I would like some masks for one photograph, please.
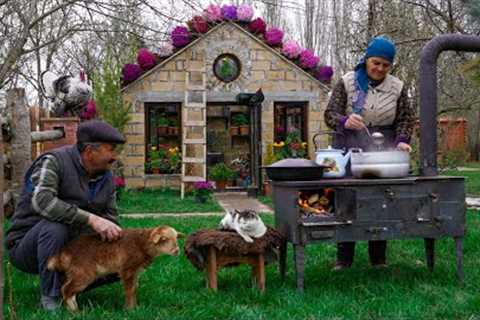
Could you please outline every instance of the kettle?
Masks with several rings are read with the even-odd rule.
[[[326,178],[340,178],[345,176],[346,172],[346,166],[350,158],[351,150],[344,154],[346,152],[342,149],[335,149],[330,146],[326,149],[318,149],[316,142],[316,137],[327,134],[329,135],[338,134],[342,133],[327,131],[323,131],[316,134],[313,138],[313,142],[315,146],[315,164],[326,167],[324,170],[323,176]]]

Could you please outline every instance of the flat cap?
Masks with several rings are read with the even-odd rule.
[[[78,127],[77,132],[77,142],[85,143],[90,142],[100,142],[118,144],[123,144],[127,141],[125,139],[116,128],[105,122],[97,120],[92,120],[81,123]]]

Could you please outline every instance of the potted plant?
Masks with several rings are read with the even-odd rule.
[[[232,124],[239,127],[239,135],[248,135],[249,133],[249,120],[245,113],[240,113],[235,115],[232,118]]]
[[[179,173],[181,168],[182,159],[181,158],[181,154],[179,151],[179,147],[173,147],[168,149],[167,158],[168,158],[169,170],[170,173]]]
[[[169,121],[168,134],[171,135],[178,135],[179,133],[179,129],[177,125],[177,121],[174,119],[170,119]]]
[[[159,118],[158,117],[156,122],[157,128],[157,134],[161,136],[162,135],[167,135],[168,133],[169,120],[165,116],[161,116]]]
[[[156,147],[152,147],[151,151],[149,153],[149,165],[152,173],[154,174],[158,174],[163,173],[167,170],[168,170],[168,162],[165,161],[166,155],[166,151],[162,148],[157,149]]]
[[[210,168],[209,173],[209,178],[214,181],[216,185],[216,189],[220,191],[224,191],[226,186],[227,182],[235,177],[235,172],[225,164],[223,163],[219,163]]]
[[[200,203],[204,203],[210,198],[213,191],[213,184],[209,181],[203,181],[199,182],[195,182],[193,185],[193,195],[195,199],[195,201]]]

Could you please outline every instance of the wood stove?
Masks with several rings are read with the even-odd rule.
[[[281,249],[280,264],[280,272],[284,277],[286,266],[286,247],[289,242],[293,245],[297,290],[304,291],[305,245],[331,242],[382,240],[418,238],[424,238],[427,267],[432,271],[434,266],[434,248],[435,240],[444,237],[451,237],[455,240],[457,276],[463,282],[463,238],[465,234],[465,201],[464,178],[439,176],[437,171],[436,102],[436,59],[443,50],[480,51],[480,37],[460,35],[441,35],[429,41],[423,49],[420,64],[420,109],[421,175],[395,179],[321,179],[314,181],[273,181],[275,216],[276,228],[285,235],[287,242]],[[321,196],[324,202],[318,202]]]

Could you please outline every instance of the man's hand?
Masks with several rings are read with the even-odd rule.
[[[98,216],[94,214],[90,214],[88,219],[88,223],[93,229],[96,232],[101,236],[102,240],[113,241],[119,239],[122,235],[122,230],[119,226],[112,222],[108,220]]]
[[[363,119],[360,115],[356,114],[351,114],[346,121],[344,126],[346,129],[355,130],[360,130],[364,128],[365,128],[365,123],[364,125]]]
[[[399,142],[401,143],[398,143],[396,148],[401,151],[406,151],[410,153],[412,150],[411,146],[408,144],[403,142]]]

